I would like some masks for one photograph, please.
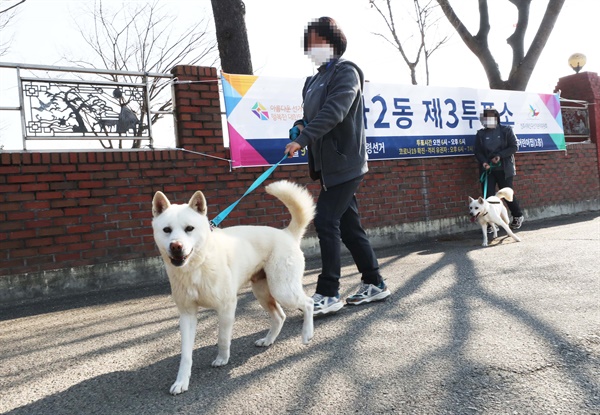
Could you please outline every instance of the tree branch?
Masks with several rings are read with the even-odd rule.
[[[20,2],[13,5],[4,10],[0,11],[0,15],[1,14],[5,13],[14,8],[25,2],[27,0],[21,0]]]
[[[480,24],[478,32],[476,36],[472,36],[460,19],[455,13],[448,0],[437,0],[445,15],[448,20],[455,29],[465,44],[475,55],[479,60],[483,67],[488,79],[491,88],[504,89],[504,84],[502,80],[499,68],[488,46],[487,38],[490,29],[489,16],[487,5],[487,0],[479,0]]]
[[[557,21],[561,10],[566,0],[549,0],[547,7],[539,27],[529,48],[521,63],[511,76],[511,86],[518,90],[525,90],[528,82],[540,56]]]
[[[529,15],[531,0],[508,0],[515,5],[518,11],[518,21],[514,32],[507,40],[508,45],[513,49],[513,56],[510,74],[513,74],[521,64],[525,54],[524,47],[524,39],[528,24],[530,13]]]

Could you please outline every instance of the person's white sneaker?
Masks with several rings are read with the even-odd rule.
[[[524,221],[524,217],[523,216],[519,216],[517,217],[513,217],[513,219],[509,226],[510,226],[511,229],[519,229]]]
[[[375,301],[383,300],[384,299],[391,295],[391,293],[383,281],[382,283],[377,286],[372,284],[368,284],[362,283],[357,293],[351,296],[346,299],[346,303],[350,305],[358,305]]]
[[[312,297],[314,302],[314,307],[313,316],[323,315],[339,311],[344,305],[339,296],[339,295],[332,297],[324,296],[320,294],[315,293]]]

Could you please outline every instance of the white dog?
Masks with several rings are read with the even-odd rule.
[[[475,199],[469,196],[469,211],[472,223],[476,221],[481,225],[483,236],[483,241],[482,246],[488,246],[487,226],[491,224],[493,231],[493,237],[497,238],[497,225],[503,228],[515,241],[520,242],[520,238],[514,234],[508,225],[509,221],[507,209],[501,199],[505,199],[510,202],[513,198],[514,193],[512,188],[506,187],[499,190],[495,196],[491,196],[486,199],[481,198]]]
[[[221,366],[228,363],[238,291],[247,283],[251,282],[253,292],[261,305],[270,315],[270,329],[265,337],[254,342],[258,346],[269,346],[274,342],[280,332],[286,317],[281,307],[303,310],[304,316],[302,340],[305,345],[313,336],[313,300],[304,293],[302,282],[305,264],[304,255],[300,248],[300,241],[314,215],[315,207],[311,194],[304,188],[287,181],[279,181],[266,186],[266,191],[284,203],[291,213],[291,220],[287,228],[283,230],[265,226],[240,226],[211,230],[207,216],[207,204],[203,193],[198,191],[193,195],[188,204],[172,205],[162,192],[156,192],[152,204],[154,237],[165,264],[171,287],[172,295],[180,314],[181,348],[181,360],[176,380],[170,389],[170,393],[175,395],[188,390],[192,364],[192,353],[195,340],[198,306],[216,310],[218,317],[218,354],[211,366]]]

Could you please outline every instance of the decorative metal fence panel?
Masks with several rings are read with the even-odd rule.
[[[123,148],[123,141],[133,141],[132,148],[147,147],[153,148],[152,124],[165,115],[172,115],[172,96],[160,93],[164,85],[157,90],[158,78],[166,79],[171,84],[174,75],[167,73],[158,73],[110,70],[106,69],[66,67],[0,62],[0,68],[13,68],[16,72],[16,76],[19,106],[0,106],[0,111],[19,111],[21,116],[21,129],[24,151],[29,140],[36,140],[42,145],[53,140],[65,140],[75,142],[82,140],[98,140],[103,148],[113,148],[113,141],[117,141],[118,148]],[[47,72],[67,74],[83,74],[80,79],[49,78]],[[26,70],[33,74],[28,77],[22,76],[21,70]],[[160,110],[154,110],[152,105],[159,106]]]
[[[72,81],[32,78],[21,78],[23,97],[26,139],[109,139],[150,139],[150,120],[147,108],[147,88],[145,84],[135,84],[104,82]]]
[[[566,137],[578,137],[583,138],[590,137],[589,118],[589,112],[587,107],[570,107],[562,106],[561,110],[563,121],[564,132]]]

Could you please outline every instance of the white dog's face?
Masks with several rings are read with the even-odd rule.
[[[155,242],[164,258],[168,257],[172,265],[180,267],[186,265],[191,257],[202,249],[210,230],[210,226],[206,214],[206,201],[201,191],[197,191],[187,204],[176,204],[172,205],[162,192],[156,192],[152,204],[153,219],[152,223]]]
[[[472,223],[479,218],[479,216],[484,214],[487,212],[485,202],[481,196],[477,199],[473,199],[472,197],[469,197],[469,212]]]

